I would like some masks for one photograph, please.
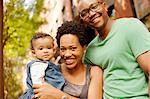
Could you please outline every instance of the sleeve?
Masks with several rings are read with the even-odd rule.
[[[91,58],[87,56],[89,56],[87,51],[89,50],[87,49],[85,50],[87,50],[82,59],[82,62],[85,64],[89,64],[94,65],[90,60],[89,58]]]
[[[149,50],[150,50],[150,34],[148,30],[144,24],[139,20],[137,19],[132,19],[134,20],[130,20],[128,24],[129,24],[128,28],[126,28],[126,32],[128,43],[133,53],[136,58],[143,53]]]
[[[35,84],[41,84],[44,79],[45,73],[46,67],[47,69],[48,63],[46,62],[34,62],[31,66],[30,70],[31,74],[32,83]]]

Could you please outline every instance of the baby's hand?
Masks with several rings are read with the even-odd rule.
[[[59,62],[61,58],[62,57],[58,56],[55,61],[54,63],[57,64],[59,64]]]
[[[61,58],[59,55],[56,59],[54,58],[53,57],[50,61],[54,63],[55,64],[59,64],[59,62]]]

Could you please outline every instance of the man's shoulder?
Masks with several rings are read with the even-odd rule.
[[[128,18],[120,18],[115,20],[124,21],[133,21],[131,20],[136,21],[134,20],[138,21],[139,19],[132,17]]]
[[[124,23],[130,25],[129,23],[133,23],[137,24],[137,23],[141,22],[139,19],[131,17],[132,18],[123,18],[117,19],[115,20],[119,23]]]
[[[137,29],[135,28],[139,27],[139,29],[142,25],[143,27],[143,24],[139,19],[135,18],[119,18],[121,19],[116,19],[116,22],[115,27],[117,27],[117,29],[122,30],[125,32],[129,31],[134,30],[133,28]]]
[[[88,44],[87,48],[93,47],[97,42],[98,44],[99,39],[99,35],[98,35]]]

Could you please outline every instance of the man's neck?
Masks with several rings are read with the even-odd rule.
[[[113,24],[113,23],[116,21],[109,18],[108,21],[105,26],[103,30],[98,30],[100,38],[103,40],[107,37],[111,29]]]

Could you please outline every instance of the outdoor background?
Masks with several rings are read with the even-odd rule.
[[[78,15],[77,11],[77,7],[79,0],[3,0],[3,43],[1,46],[3,49],[3,57],[4,79],[4,89],[5,99],[18,99],[19,96],[24,92],[26,87],[23,82],[25,82],[25,75],[24,77],[26,65],[31,58],[32,57],[30,51],[30,41],[31,37],[36,33],[34,32],[41,31],[47,33],[51,35],[55,38],[57,30],[58,27],[65,21],[69,21],[73,19],[76,15]],[[107,3],[109,7],[109,15],[114,19],[125,17],[136,17],[140,19],[147,27],[150,31],[150,0],[105,0]]]

